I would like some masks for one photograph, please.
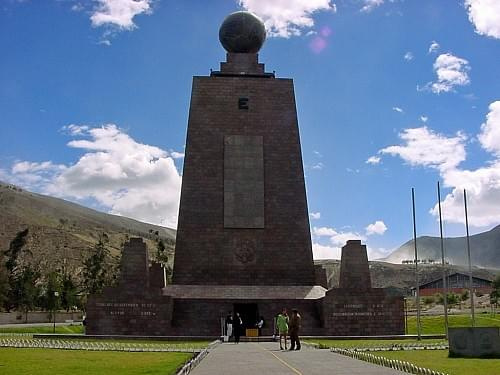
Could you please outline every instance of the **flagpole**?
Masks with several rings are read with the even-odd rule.
[[[463,192],[464,196],[465,222],[466,226],[467,250],[468,259],[469,277],[469,292],[471,304],[471,323],[473,328],[475,325],[475,319],[474,300],[473,285],[472,266],[471,262],[470,243],[469,229],[468,220],[467,199],[466,192],[465,188]]]
[[[418,340],[421,341],[421,335],[420,312],[420,297],[419,288],[418,265],[418,254],[417,249],[416,226],[415,203],[414,188],[412,188],[412,195],[413,229],[414,244],[415,264],[415,272],[416,292],[416,296],[417,318],[417,330]]]
[[[445,261],[445,255],[443,234],[442,215],[441,204],[440,183],[438,180],[437,185],[438,202],[439,212],[440,239],[441,252],[442,260],[442,275],[443,291],[444,309],[445,327],[445,331],[446,337],[448,340],[448,320],[447,301],[448,291],[446,270]]]

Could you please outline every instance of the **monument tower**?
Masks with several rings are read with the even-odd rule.
[[[209,77],[194,77],[189,115],[173,278],[173,284],[230,285],[315,285],[306,195],[293,83],[292,79],[276,78],[274,73],[266,73],[263,65],[258,62],[258,52],[264,42],[266,34],[262,21],[249,12],[237,12],[228,16],[220,28],[219,38],[227,53],[227,62],[221,63],[220,71],[212,71]]]

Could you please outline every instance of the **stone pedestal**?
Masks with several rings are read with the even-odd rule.
[[[384,289],[372,288],[366,248],[359,240],[350,240],[342,249],[340,277],[339,288],[334,288],[328,291],[322,301],[322,313],[324,324],[324,331],[326,335],[347,336],[393,335],[405,334],[404,317],[404,302],[403,297],[395,296],[389,296]]]
[[[161,294],[161,289],[165,284],[165,280],[161,281],[162,267],[157,264],[153,264],[155,278],[150,284],[149,275],[149,261],[146,245],[141,238],[132,238],[124,246],[121,262],[121,272],[118,286],[105,288],[102,294],[89,296],[86,308],[86,333],[92,335],[96,334],[103,335],[168,335],[171,330],[173,303],[172,298]]]
[[[500,358],[500,327],[454,327],[448,329],[449,345],[449,352],[451,356],[476,357],[474,358],[485,357],[491,357]]]

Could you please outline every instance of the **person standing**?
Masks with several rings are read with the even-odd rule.
[[[282,337],[284,340],[284,349],[287,350],[287,337],[289,326],[288,328],[288,324],[289,318],[288,317],[286,308],[283,308],[282,312],[278,315],[277,320],[277,324],[279,335],[280,349],[283,350],[282,341]]]
[[[240,342],[240,338],[243,325],[243,323],[239,313],[237,312],[236,312],[234,317],[233,318],[233,334],[235,339],[235,343],[238,344]]]
[[[290,347],[290,350],[299,350],[301,349],[301,345],[299,337],[299,332],[301,325],[301,317],[297,309],[292,309],[292,314],[289,323]]]
[[[233,334],[233,317],[231,311],[227,316],[225,320],[226,332],[226,336],[228,337],[228,341],[230,341],[231,337]]]

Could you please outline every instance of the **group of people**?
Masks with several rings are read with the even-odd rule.
[[[292,309],[291,317],[288,316],[286,308],[283,308],[282,312],[277,316],[277,325],[279,336],[280,350],[301,350],[301,345],[299,337],[299,332],[301,325],[301,317],[297,309]],[[287,334],[290,338],[290,349],[287,348]],[[282,342],[282,338],[284,342],[284,348]]]
[[[226,317],[225,322],[225,335],[227,336],[227,340],[231,342],[231,337],[234,337],[234,342],[239,344],[244,327],[243,321],[239,313],[237,311],[234,315],[230,312]],[[255,326],[259,331],[259,335],[261,334],[261,330],[264,325],[264,318],[261,316]]]
[[[282,312],[277,315],[276,321],[276,325],[279,335],[280,350],[301,350],[301,345],[299,337],[299,332],[301,325],[301,317],[296,308],[292,309],[292,315],[288,316],[286,308],[283,308]],[[244,328],[243,320],[238,312],[232,313],[230,312],[225,319],[225,335],[230,342],[233,336],[236,344],[240,342],[240,338]],[[258,321],[254,326],[259,329],[259,335],[261,335],[261,330],[264,325],[264,318],[261,316]],[[290,348],[287,347],[287,335],[290,339]]]
[[[237,311],[234,315],[230,312],[227,316],[225,320],[226,335],[228,339],[229,342],[232,336],[234,336],[234,341],[235,343],[239,343],[242,330],[243,330],[243,322],[239,313]]]

